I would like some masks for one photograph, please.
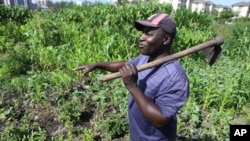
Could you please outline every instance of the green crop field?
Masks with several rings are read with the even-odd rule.
[[[178,140],[222,140],[229,141],[229,124],[250,124],[250,62],[250,24],[249,19],[239,19],[229,25],[221,24],[213,14],[192,12],[185,9],[172,10],[171,6],[149,2],[133,5],[129,4],[117,5],[100,4],[79,6],[69,5],[61,9],[42,11],[31,11],[22,7],[12,7],[0,6],[0,130],[0,140],[13,141],[72,141],[129,140],[127,117],[127,101],[128,93],[119,78],[108,82],[100,82],[99,78],[108,72],[96,70],[87,76],[82,76],[80,72],[75,72],[71,69],[79,65],[103,61],[127,60],[136,56],[139,52],[138,48],[140,33],[133,26],[133,20],[144,19],[157,12],[163,12],[170,13],[177,21],[178,33],[173,46],[173,52],[177,52],[209,40],[218,35],[224,37],[224,43],[222,47],[222,56],[212,67],[207,64],[199,52],[179,59],[188,74],[190,85],[190,96],[188,102],[178,114]]]

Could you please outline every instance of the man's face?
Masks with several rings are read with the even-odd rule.
[[[143,33],[141,37],[140,38],[140,50],[141,54],[146,55],[148,55],[152,57],[155,57],[161,54],[164,50],[163,44],[164,40],[164,36],[166,35],[163,31],[162,29],[158,28],[149,27],[145,27],[143,30]]]

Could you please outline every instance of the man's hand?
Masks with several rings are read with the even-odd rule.
[[[124,84],[128,89],[132,87],[137,86],[138,72],[136,67],[132,64],[126,64],[125,66],[120,69],[119,70],[121,76]]]
[[[84,71],[82,74],[83,76],[94,70],[96,67],[96,65],[94,64],[89,64],[81,66],[80,66],[72,69],[75,71],[81,70],[85,70]]]

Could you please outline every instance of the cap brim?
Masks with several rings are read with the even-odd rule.
[[[144,27],[160,27],[158,26],[153,24],[148,21],[135,21],[134,25],[135,23],[135,28],[140,31],[142,31]]]

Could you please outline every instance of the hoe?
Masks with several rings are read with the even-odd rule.
[[[224,42],[224,39],[220,36],[218,36],[210,40],[187,49],[173,54],[162,58],[142,65],[137,67],[138,72],[154,67],[160,65],[169,61],[183,57],[199,51],[202,51],[202,55],[203,54],[206,61],[211,67],[220,56],[221,54],[221,46]],[[117,73],[113,73],[105,75],[100,78],[101,81],[108,81],[113,79],[118,78],[121,76],[119,72],[115,72]]]

